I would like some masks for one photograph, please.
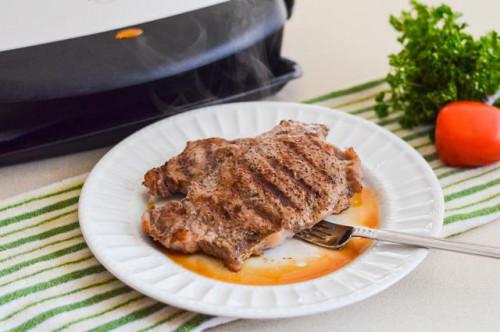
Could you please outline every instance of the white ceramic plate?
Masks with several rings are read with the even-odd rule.
[[[440,186],[432,170],[419,154],[399,138],[375,124],[345,113],[321,107],[289,103],[267,102],[253,102],[222,105],[196,110],[162,120],[139,131],[121,142],[103,157],[87,178],[80,198],[79,209],[81,229],[90,248],[97,258],[109,271],[126,284],[151,297],[174,306],[206,314],[246,318],[280,318],[311,314],[346,306],[378,293],[401,279],[416,267],[427,254],[427,250],[382,243],[376,243],[351,263],[337,271],[319,278],[294,284],[275,286],[247,286],[217,281],[191,272],[170,260],[152,244],[141,231],[140,220],[147,198],[146,192],[141,184],[144,173],[150,168],[161,164],[184,148],[186,141],[216,136],[229,139],[255,135],[266,131],[283,119],[292,119],[305,122],[327,124],[331,129],[327,141],[341,147],[353,146],[361,157],[366,181],[377,190],[381,204],[381,228],[426,235],[439,235],[443,216],[443,198]]]

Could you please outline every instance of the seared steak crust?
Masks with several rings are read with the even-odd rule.
[[[229,270],[238,271],[247,257],[261,254],[264,249],[277,245],[297,232],[311,227],[328,215],[338,213],[348,208],[350,196],[362,190],[360,160],[352,148],[343,151],[323,141],[329,130],[325,125],[308,125],[292,121],[282,121],[279,125],[268,132],[253,138],[230,141],[218,138],[189,142],[184,151],[159,168],[152,169],[145,174],[144,184],[155,197],[167,198],[177,192],[185,193],[186,197],[179,201],[169,201],[164,205],[148,209],[143,216],[143,227],[150,236],[168,248],[186,253],[203,252],[222,259]]]

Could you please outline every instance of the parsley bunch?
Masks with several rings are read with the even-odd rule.
[[[400,17],[390,16],[390,23],[400,34],[398,40],[403,47],[399,53],[390,55],[389,62],[392,69],[385,79],[391,88],[387,93],[381,93],[376,96],[376,112],[380,117],[387,116],[390,112],[404,111],[399,123],[405,128],[411,128],[423,124],[434,123],[440,108],[451,101],[462,100],[473,100],[484,101],[489,95],[493,95],[500,87],[500,60],[499,35],[493,31],[476,40],[464,31],[467,25],[457,20],[461,15],[446,5],[440,5],[436,7],[429,7],[416,1],[411,1],[412,10],[402,12]]]

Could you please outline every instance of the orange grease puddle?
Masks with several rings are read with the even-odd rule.
[[[178,264],[191,271],[212,279],[239,284],[250,285],[278,285],[294,283],[313,279],[330,273],[341,268],[351,262],[370,246],[371,240],[359,238],[354,238],[344,247],[337,250],[330,250],[309,245],[311,253],[306,257],[296,258],[288,256],[275,257],[271,258],[265,256],[250,258],[239,272],[233,272],[224,267],[220,260],[201,254],[187,255],[174,253],[164,250],[167,256]],[[373,190],[365,187],[362,192],[354,195],[350,202],[352,207],[335,218],[341,223],[364,226],[375,228],[379,226],[379,203]],[[283,246],[291,245],[284,242]],[[301,242],[299,246],[305,246]]]

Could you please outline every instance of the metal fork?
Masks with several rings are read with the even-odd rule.
[[[426,248],[438,249],[468,254],[477,255],[496,258],[500,258],[500,247],[489,246],[445,240],[426,236],[414,235],[399,232],[355,226],[350,226],[342,225],[326,221],[322,221],[311,228],[300,232],[295,235],[298,238],[310,243],[323,247],[331,249],[337,249],[342,247],[347,244],[352,237],[359,237],[388,242]]]

